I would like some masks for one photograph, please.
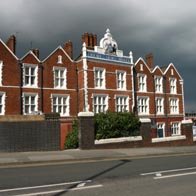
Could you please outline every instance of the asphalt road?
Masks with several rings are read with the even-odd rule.
[[[157,157],[151,158],[145,158],[128,160],[108,160],[93,162],[89,161],[89,162],[46,165],[34,166],[24,166],[0,168],[0,195],[23,195],[27,196],[40,195],[54,195],[58,196],[63,195],[85,196],[100,195],[104,196],[108,195],[119,196],[129,196],[182,196],[187,195],[191,196],[196,195],[196,155],[182,155],[180,156]]]

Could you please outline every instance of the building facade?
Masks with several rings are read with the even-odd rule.
[[[152,54],[147,55],[145,60],[141,57],[134,63],[132,51],[126,57],[118,47],[118,44],[111,34],[108,28],[105,34],[97,45],[97,35],[85,33],[82,37],[82,49],[81,54],[75,61],[73,58],[73,49],[72,42],[68,42],[63,46],[59,46],[47,57],[43,60],[39,60],[39,51],[36,49],[32,49],[20,59],[15,55],[16,38],[12,35],[5,44],[0,38],[0,115],[25,115],[47,113],[60,113],[61,118],[69,118],[76,117],[79,112],[92,112],[96,113],[109,111],[122,112],[126,111],[135,113],[142,119],[151,119],[152,125],[152,133],[153,137],[165,137],[173,135],[181,135],[180,125],[184,117],[184,101],[183,80],[174,65],[170,64],[165,67],[154,66]]]

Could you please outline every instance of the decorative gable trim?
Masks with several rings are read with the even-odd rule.
[[[151,71],[146,63],[142,57],[141,57],[134,63],[135,65],[134,66],[136,67],[138,65],[139,61],[142,61],[145,66],[146,66],[150,73],[152,73],[152,71]]]
[[[154,74],[157,69],[160,70],[161,74],[163,75],[164,74],[162,70],[161,70],[159,66],[154,66],[156,67],[152,70],[152,74],[153,72]]]
[[[171,67],[174,68],[174,69],[180,78],[182,80],[183,80],[181,76],[175,67],[173,63],[170,63],[164,73],[165,76],[166,74]]]
[[[5,43],[0,39],[0,43],[4,44],[3,45],[9,52],[16,60],[19,60],[17,56],[13,53]]]
[[[50,53],[50,55],[45,58],[42,62],[44,62],[50,57],[59,49],[63,51],[63,52],[68,58],[71,62],[74,62],[66,52],[62,47],[63,46],[58,46],[54,51]]]
[[[34,53],[30,50],[30,51],[25,54],[20,60],[24,60],[29,54],[33,56],[39,63],[41,62]]]

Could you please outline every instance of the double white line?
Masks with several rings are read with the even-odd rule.
[[[0,190],[0,193],[4,193],[8,192],[19,191],[30,190],[35,189],[48,188],[61,186],[70,185],[77,185],[73,188],[67,189],[61,189],[52,191],[38,192],[26,194],[20,194],[20,196],[29,196],[42,195],[46,194],[55,193],[66,191],[73,191],[86,189],[97,188],[104,186],[100,184],[98,185],[85,186],[87,182],[88,183],[93,181],[89,180],[85,180],[87,181],[81,181],[69,182],[54,184],[43,185],[39,186],[25,187],[9,189]],[[16,194],[15,196],[17,196]]]
[[[176,169],[169,170],[157,171],[153,172],[145,173],[140,174],[141,176],[154,175],[156,176],[152,178],[155,179],[160,179],[169,178],[183,176],[191,175],[195,175],[196,173],[195,171],[191,172],[180,173],[168,175],[164,175],[164,176],[161,174],[167,173],[180,172],[184,171],[195,170],[196,168],[196,167],[192,167],[188,168]]]

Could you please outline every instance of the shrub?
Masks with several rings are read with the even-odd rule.
[[[72,126],[72,131],[69,132],[66,138],[65,144],[65,148],[68,149],[78,148],[79,144],[78,135],[78,124],[77,120],[74,120]]]
[[[95,125],[96,139],[101,139],[112,138],[123,137],[134,136],[139,135],[140,123],[139,118],[134,115],[133,113],[125,112],[115,113],[117,112],[108,112],[106,113],[100,113],[95,115]]]

